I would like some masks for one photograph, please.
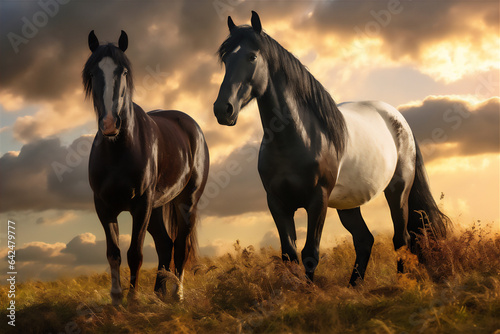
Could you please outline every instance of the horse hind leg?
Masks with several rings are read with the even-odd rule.
[[[394,226],[394,233],[393,240],[394,248],[396,251],[408,245],[410,238],[410,236],[407,230],[408,216],[408,199],[410,188],[403,178],[395,176],[386,189],[384,190],[385,196],[389,206]],[[399,258],[397,262],[397,272],[401,274],[404,270],[403,260]]]
[[[166,293],[166,284],[161,271],[164,270],[170,271],[170,264],[172,257],[173,242],[167,232],[164,219],[164,210],[168,210],[168,205],[153,209],[151,215],[150,221],[147,229],[153,238],[158,258],[158,272],[156,278],[154,290],[157,293],[163,295]]]
[[[204,183],[198,186],[194,179],[188,183],[185,189],[172,203],[173,207],[171,208],[172,212],[169,222],[172,233],[175,237],[173,244],[174,252],[174,257],[175,274],[179,280],[177,290],[174,292],[178,300],[183,300],[183,288],[184,268],[188,261],[196,257],[197,245],[196,227],[197,217],[197,205],[202,193],[204,187]]]
[[[133,220],[132,227],[132,233],[130,245],[127,255],[128,264],[130,269],[130,288],[128,298],[134,298],[139,275],[139,271],[142,265],[143,259],[143,250],[144,240],[152,209],[151,193],[147,193],[138,199],[131,211]]]
[[[179,281],[177,288],[174,292],[178,300],[183,300],[183,287],[184,267],[188,259],[194,245],[190,245],[190,234],[194,232],[194,224],[196,219],[196,215],[191,206],[185,203],[179,203],[173,208],[174,212],[171,217],[171,224],[175,226],[176,233],[175,234],[175,239],[173,243],[174,253],[174,259],[175,273]]]
[[[355,286],[358,279],[364,280],[364,278],[367,266],[371,253],[372,247],[374,242],[374,238],[367,226],[361,214],[360,207],[344,210],[337,210],[342,224],[352,235],[356,254],[356,258],[354,268],[349,283],[351,286]]]

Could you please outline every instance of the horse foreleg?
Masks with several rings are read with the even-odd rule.
[[[312,281],[314,276],[314,272],[319,262],[319,249],[321,237],[328,206],[327,204],[328,200],[325,190],[319,189],[312,199],[309,206],[306,209],[308,215],[308,219],[306,243],[302,251],[302,262],[305,268],[307,277]]]
[[[349,283],[351,286],[355,286],[358,279],[364,279],[365,273],[370,256],[374,240],[373,236],[369,230],[361,214],[359,207],[351,209],[343,210],[338,210],[339,217],[343,225],[352,235],[356,254],[356,258],[354,268]]]
[[[140,267],[142,266],[143,256],[143,248],[144,240],[150,217],[152,209],[151,204],[150,196],[145,194],[142,198],[137,199],[131,211],[133,220],[132,233],[130,246],[127,255],[128,264],[130,269],[130,285],[129,296],[134,296],[136,286],[137,285]]]
[[[270,211],[277,227],[280,239],[282,256],[283,261],[294,261],[298,263],[298,256],[296,248],[296,234],[294,218],[294,214],[295,210],[284,206],[282,201],[275,197],[268,194],[267,198]]]
[[[117,214],[108,208],[99,200],[95,198],[95,206],[97,214],[105,231],[106,241],[106,252],[108,261],[110,266],[112,286],[111,291],[112,304],[116,306],[121,304],[123,296],[120,281],[120,274],[121,256],[119,246],[119,230],[117,220]]]

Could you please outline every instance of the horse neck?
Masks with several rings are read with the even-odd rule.
[[[283,74],[279,72],[277,74],[270,76],[267,89],[263,95],[257,99],[261,119],[265,134],[271,132],[273,138],[279,142],[283,141],[285,143],[293,137],[303,138],[307,133],[307,128],[303,125],[309,121],[308,116],[304,113],[304,109],[294,96],[293,91],[287,80]]]

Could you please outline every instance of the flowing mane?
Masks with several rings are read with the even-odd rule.
[[[327,137],[334,145],[338,155],[342,154],[345,148],[347,131],[344,118],[330,94],[325,89],[299,60],[271,37],[263,32],[259,35],[249,26],[239,26],[232,31],[230,35],[220,46],[217,53],[221,62],[244,40],[247,40],[260,50],[266,59],[268,64],[271,75],[280,72],[284,74],[291,89],[296,99],[313,112],[320,121]]]
[[[85,94],[87,98],[91,95],[92,91],[92,76],[91,69],[96,67],[97,65],[103,58],[108,57],[112,58],[117,64],[119,66],[125,67],[128,71],[127,80],[127,85],[130,89],[130,92],[133,92],[133,81],[131,64],[125,53],[113,44],[109,42],[109,44],[99,46],[92,54],[87,61],[82,72],[82,76]]]

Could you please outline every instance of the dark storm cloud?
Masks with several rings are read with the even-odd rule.
[[[17,156],[13,153],[6,153],[0,159],[0,174],[2,178],[0,185],[0,212],[27,210],[42,211],[50,209],[69,210],[93,210],[92,193],[88,181],[88,162],[92,139],[89,135],[78,138],[68,147],[61,145],[60,139],[44,139],[24,145]],[[206,189],[199,208],[207,215],[224,216],[236,215],[241,213],[267,210],[264,191],[257,170],[257,160],[259,143],[252,142],[236,150],[221,162],[212,164]]]
[[[87,175],[88,157],[90,150],[91,138],[85,136],[77,139],[68,147],[62,146],[59,139],[48,139],[40,140],[30,144],[24,145],[18,155],[7,153],[0,158],[0,174],[2,178],[0,185],[0,212],[23,210],[30,210],[41,211],[51,209],[91,209],[92,197]]]
[[[132,61],[138,80],[148,75],[147,66],[154,68],[158,65],[165,73],[182,72],[182,90],[206,95],[208,106],[216,93],[217,86],[210,83],[210,74],[221,70],[213,53],[227,34],[226,17],[231,14],[238,24],[249,24],[250,10],[258,10],[265,28],[277,19],[291,21],[290,29],[310,30],[312,42],[328,33],[335,34],[349,40],[377,35],[385,41],[385,50],[395,57],[409,55],[418,59],[418,50],[427,44],[452,37],[466,40],[473,44],[481,42],[485,31],[498,29],[498,3],[491,1],[378,1],[256,2],[224,0],[208,1],[91,1],[44,0],[40,1],[10,1],[1,3],[0,22],[2,60],[0,64],[0,87],[29,101],[58,99],[63,93],[80,88],[80,72],[88,55],[87,34],[94,28],[101,41],[117,42],[120,29],[126,30],[130,41],[128,54]],[[24,43],[20,43],[14,36],[21,37]],[[166,103],[176,96],[168,96]]]
[[[382,37],[385,51],[395,58],[410,56],[414,61],[425,44],[453,38],[480,44],[485,32],[498,30],[498,3],[491,1],[314,1],[275,1],[269,2],[218,0],[214,1],[60,1],[57,13],[50,15],[35,1],[5,1],[0,4],[0,47],[2,54],[0,65],[0,88],[28,101],[57,101],[66,93],[81,89],[81,70],[89,54],[86,37],[93,28],[101,41],[116,42],[121,29],[127,31],[130,43],[127,53],[133,65],[137,94],[155,88],[147,84],[158,82],[180,72],[179,87],[165,93],[164,104],[156,107],[165,109],[184,91],[204,101],[208,113],[212,113],[212,104],[217,94],[218,83],[211,83],[212,74],[223,72],[214,53],[227,34],[226,16],[231,14],[237,24],[249,24],[251,9],[259,12],[264,29],[278,19],[290,22],[290,29],[310,31],[312,44],[319,43],[326,34],[334,34],[350,41],[365,37]],[[24,146],[18,156],[8,153],[0,158],[0,197],[0,211],[62,209],[92,209],[91,194],[87,178],[88,155],[77,153],[89,138],[79,138],[69,147],[63,147],[58,139],[38,140]],[[419,140],[442,140],[443,135],[432,130],[443,128],[446,143],[458,143],[446,154],[451,155],[498,151],[498,141],[494,142],[494,134],[498,135],[498,115],[491,112],[499,101],[493,100],[472,109],[463,101],[438,101],[427,98],[422,106],[405,109],[405,113]],[[211,177],[205,195],[205,212],[210,215],[224,216],[267,210],[265,195],[257,170],[258,144],[248,144],[222,161],[211,166]],[[215,146],[223,146],[229,138],[221,132],[207,129],[207,140]],[[33,127],[44,127],[46,123],[26,124],[16,130],[23,139],[36,132]],[[456,129],[458,115],[444,113],[455,106],[470,111],[470,117],[464,118]],[[32,37],[26,36],[26,28],[45,12],[48,20],[31,32]],[[27,40],[13,48],[11,32]],[[424,142],[422,146],[442,148],[441,142],[430,143]]]
[[[20,280],[33,279],[56,279],[63,275],[69,275],[73,276],[76,274],[84,275],[93,269],[101,271],[103,266],[108,266],[108,262],[106,256],[106,243],[104,239],[98,241],[92,233],[84,233],[78,235],[67,243],[60,243],[51,244],[43,242],[32,242],[18,249],[17,264],[21,274]],[[144,263],[149,265],[157,263],[157,254],[153,244],[145,244],[143,248]],[[122,266],[127,266],[126,253],[130,243],[130,235],[120,235],[120,246],[122,257]],[[220,247],[212,245],[200,248],[200,254],[203,256],[215,256],[221,253]]]
[[[224,22],[220,21],[210,1],[206,1],[96,2],[71,2],[60,6],[54,17],[48,17],[47,23],[39,27],[36,26],[36,16],[44,9],[35,1],[2,3],[0,30],[2,34],[0,45],[3,57],[0,67],[0,85],[5,89],[28,100],[51,100],[59,98],[65,91],[78,89],[81,84],[80,75],[84,63],[89,54],[87,43],[87,34],[94,29],[101,42],[116,42],[121,29],[128,31],[130,44],[127,53],[131,59],[138,79],[148,75],[147,67],[159,65],[166,72],[172,72],[176,69],[190,69],[198,67],[196,59],[203,52],[213,55],[217,47],[216,43],[224,37],[224,33],[216,35],[218,25],[223,32]],[[207,85],[211,76],[200,77],[183,83],[189,88],[190,81],[200,86],[200,80]],[[26,43],[17,44],[13,34],[22,38]],[[25,26],[35,25],[35,32],[31,33]],[[214,55],[212,65],[215,70],[218,66]]]
[[[499,127],[500,121],[500,98],[492,98],[473,105],[459,98],[447,97],[427,97],[420,105],[412,106],[404,106],[399,108],[407,120],[427,161],[443,157],[473,155],[487,153],[498,153],[500,146],[499,140],[500,131]]]
[[[207,184],[203,196],[200,201],[200,208],[204,214],[215,216],[231,216],[251,212],[267,211],[267,207],[266,194],[263,187],[258,173],[257,166],[258,155],[260,143],[247,143],[246,145],[233,151],[226,159],[218,163],[212,164]]]
[[[96,237],[90,233],[83,233],[75,237],[66,244],[62,243],[50,244],[42,242],[32,242],[23,247],[19,248],[19,257],[18,259],[21,263],[34,261],[40,264],[51,265],[66,265],[71,266],[107,264],[106,251],[106,240],[96,240]],[[157,261],[156,251],[153,245],[149,244],[145,244],[143,250],[144,258],[144,262],[153,263]],[[130,243],[130,236],[122,235],[120,238],[120,246],[123,257]]]
[[[69,264],[73,262],[71,256],[65,254],[61,254],[60,252],[64,244],[61,243],[53,245],[41,242],[34,242],[20,248],[19,255],[17,259],[21,262],[29,262],[34,261],[43,263],[60,264]]]
[[[73,256],[75,260],[73,264],[76,265],[81,265],[104,264],[108,263],[105,255],[106,253],[106,240],[96,240],[95,236],[90,233],[86,233],[77,236],[67,243],[65,248],[61,250],[61,254],[69,254]],[[157,261],[157,256],[155,248],[150,244],[144,244],[143,251],[144,261],[149,263]],[[123,257],[130,243],[130,238],[123,236],[120,239],[120,245]]]

